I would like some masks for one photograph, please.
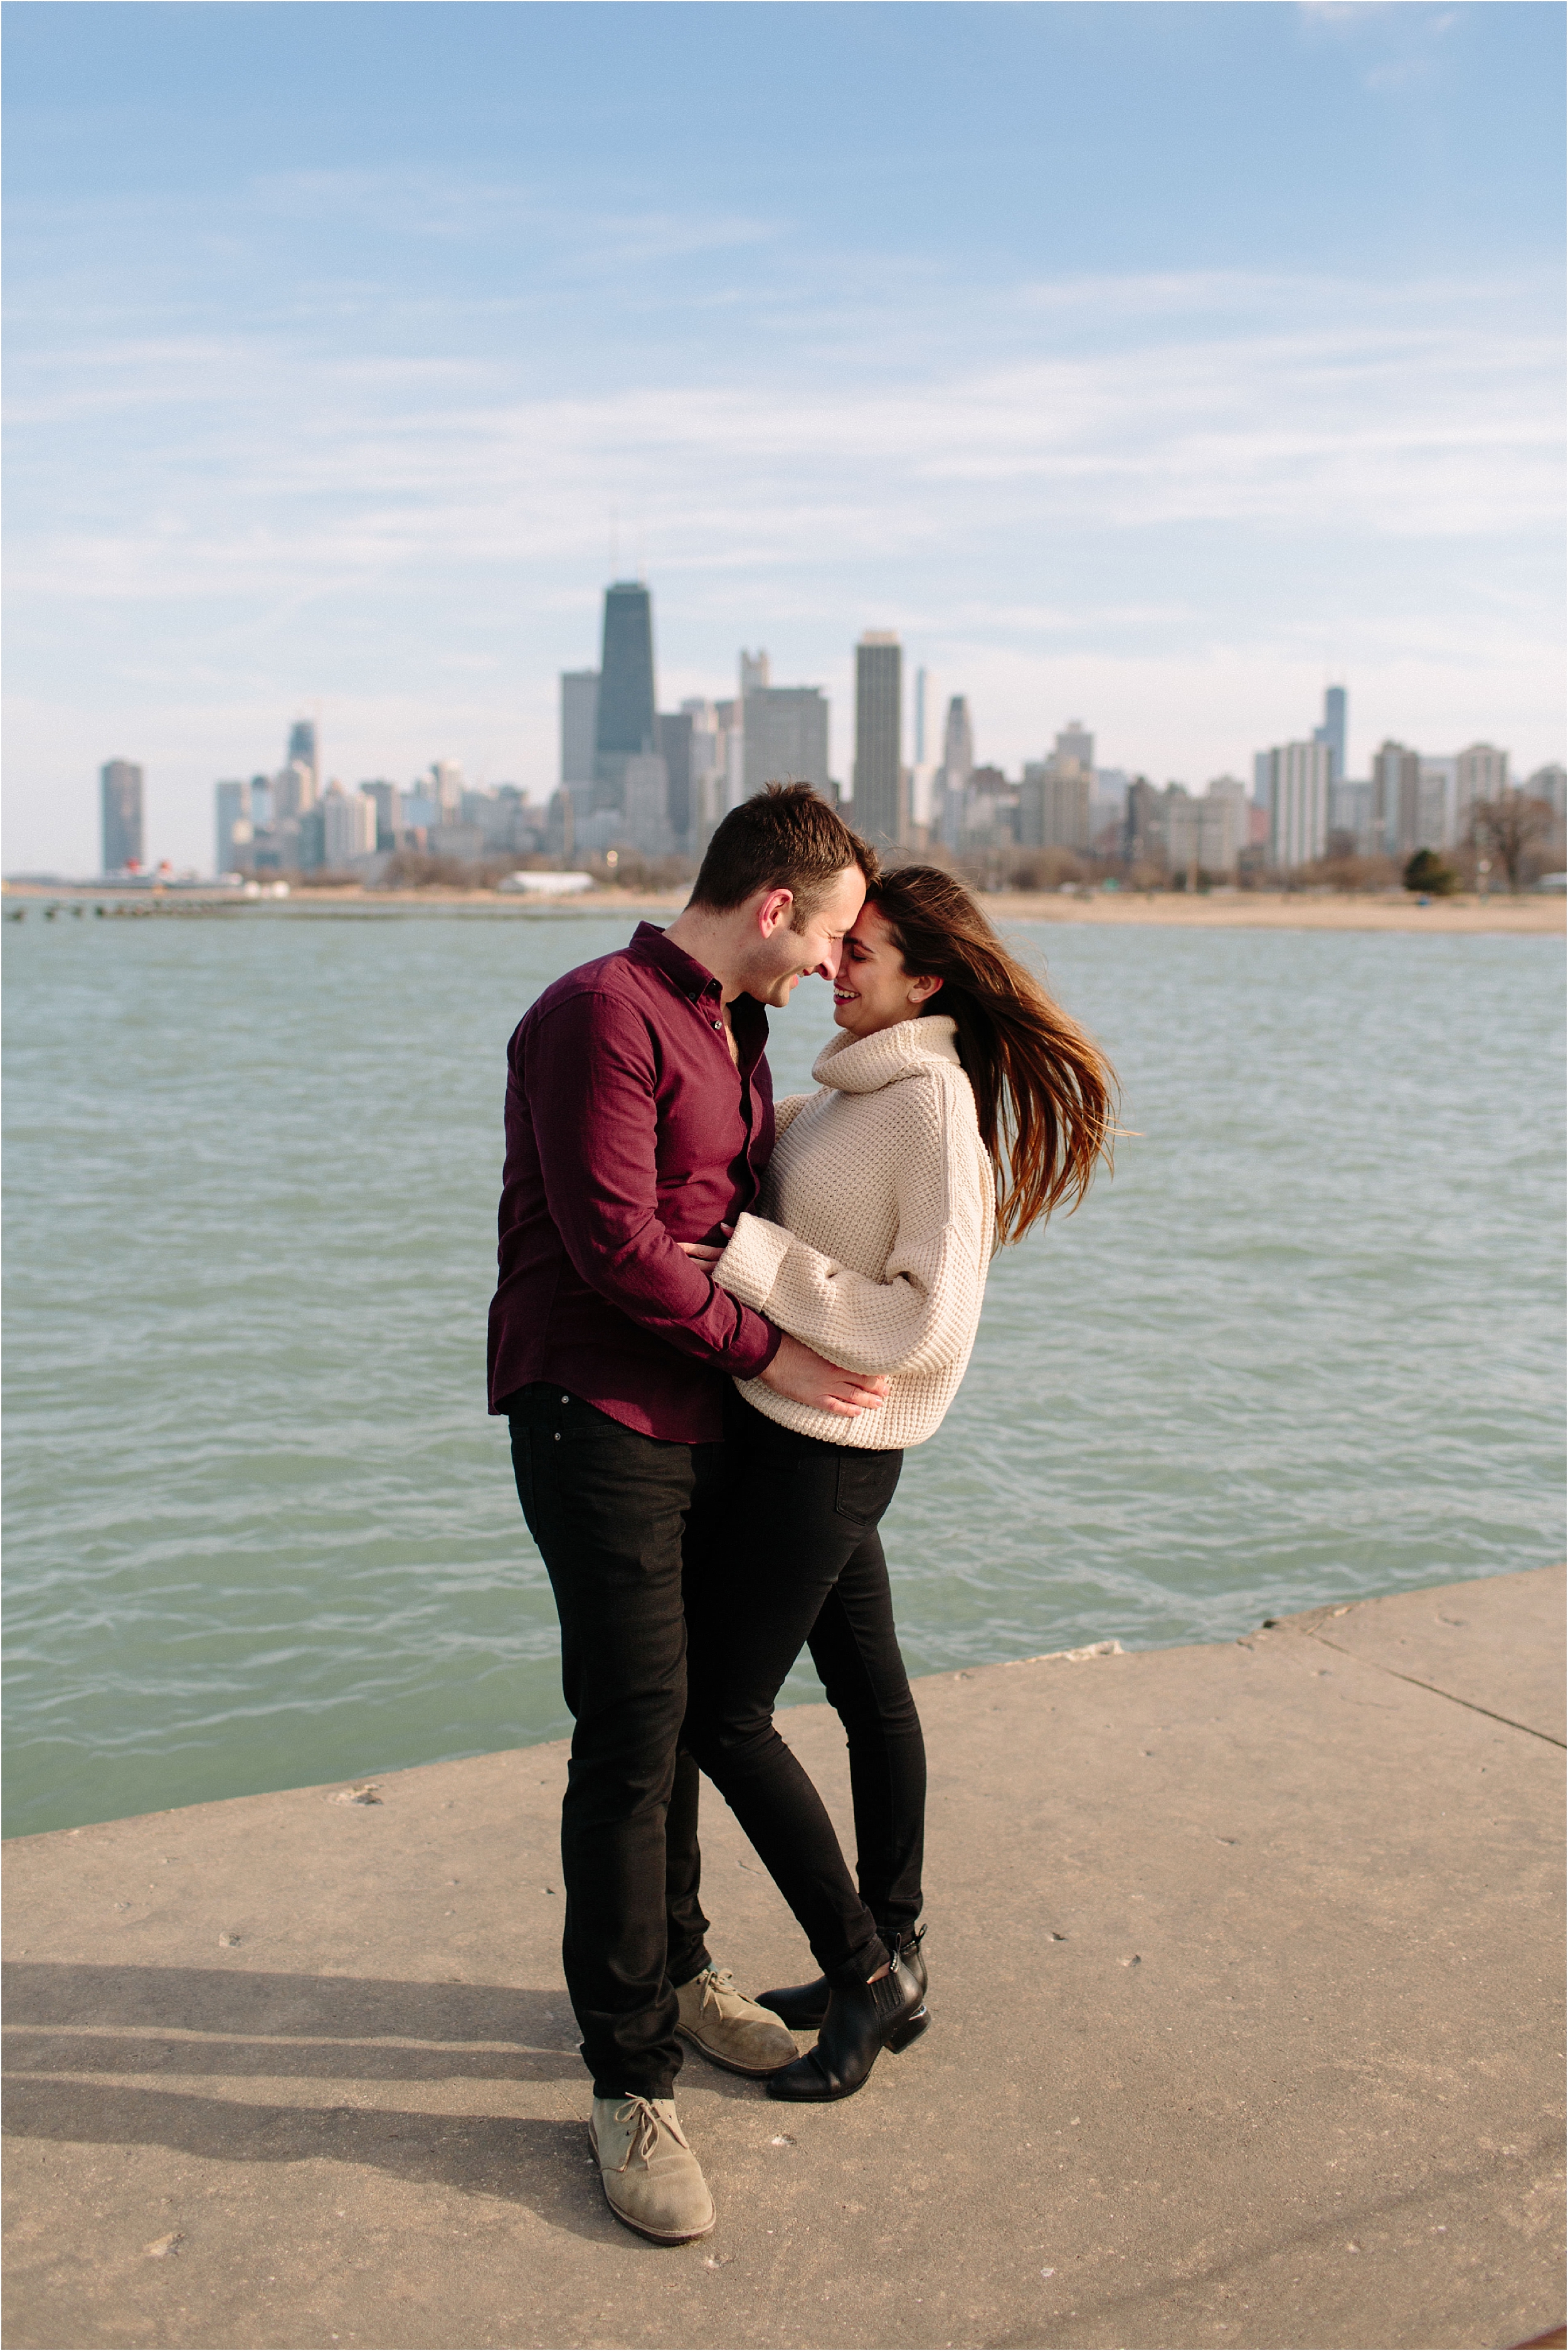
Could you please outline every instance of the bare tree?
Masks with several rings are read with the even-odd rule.
[[[1477,847],[1494,852],[1503,865],[1511,894],[1518,894],[1522,866],[1531,848],[1554,831],[1557,818],[1550,804],[1516,789],[1506,790],[1496,799],[1477,801],[1472,808],[1472,828]]]

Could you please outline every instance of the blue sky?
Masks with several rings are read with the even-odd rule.
[[[209,864],[213,779],[277,764],[290,717],[318,708],[329,773],[406,778],[438,756],[543,793],[556,771],[556,673],[596,659],[599,596],[614,563],[653,584],[661,701],[731,689],[739,645],[767,645],[777,678],[830,689],[837,770],[848,774],[852,641],[864,626],[896,626],[939,695],[969,695],[980,755],[1013,767],[1074,716],[1096,727],[1102,759],[1197,783],[1309,726],[1329,675],[1350,685],[1353,767],[1387,733],[1435,751],[1491,738],[1526,768],[1561,755],[1562,9],[1554,5],[661,5],[12,0],[6,7],[9,657],[5,865],[92,868],[98,763],[118,754],[146,763],[152,853]]]

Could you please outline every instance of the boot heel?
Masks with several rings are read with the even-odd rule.
[[[923,2006],[907,2019],[887,2041],[884,2045],[894,2053],[901,2053],[924,2033],[931,2022],[927,2008]]]

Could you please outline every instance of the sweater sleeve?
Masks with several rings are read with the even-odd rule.
[[[785,1133],[796,1115],[810,1102],[817,1098],[811,1094],[797,1094],[776,1099],[774,1104],[775,1128],[775,1144]]]
[[[844,1370],[875,1374],[930,1374],[963,1358],[973,1341],[986,1226],[981,1155],[954,1113],[947,1085],[934,1077],[919,1085],[892,1176],[896,1189],[897,1232],[880,1282],[856,1273],[765,1219],[745,1212],[713,1275],[716,1283]]]

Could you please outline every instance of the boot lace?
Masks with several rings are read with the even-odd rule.
[[[729,1970],[720,1971],[711,1968],[705,1970],[699,1980],[702,1986],[702,1996],[698,2013],[704,2012],[710,2004],[722,2015],[720,1994],[737,1995],[733,1971]]]
[[[618,2173],[624,2173],[634,2158],[645,2163],[651,2157],[656,2146],[661,2130],[667,2130],[681,2146],[691,2151],[683,2131],[674,2114],[661,2117],[651,2101],[640,2095],[632,2095],[617,2109],[617,2119],[625,2120],[628,2106],[632,2110],[632,2126],[626,2153],[616,2168]]]

